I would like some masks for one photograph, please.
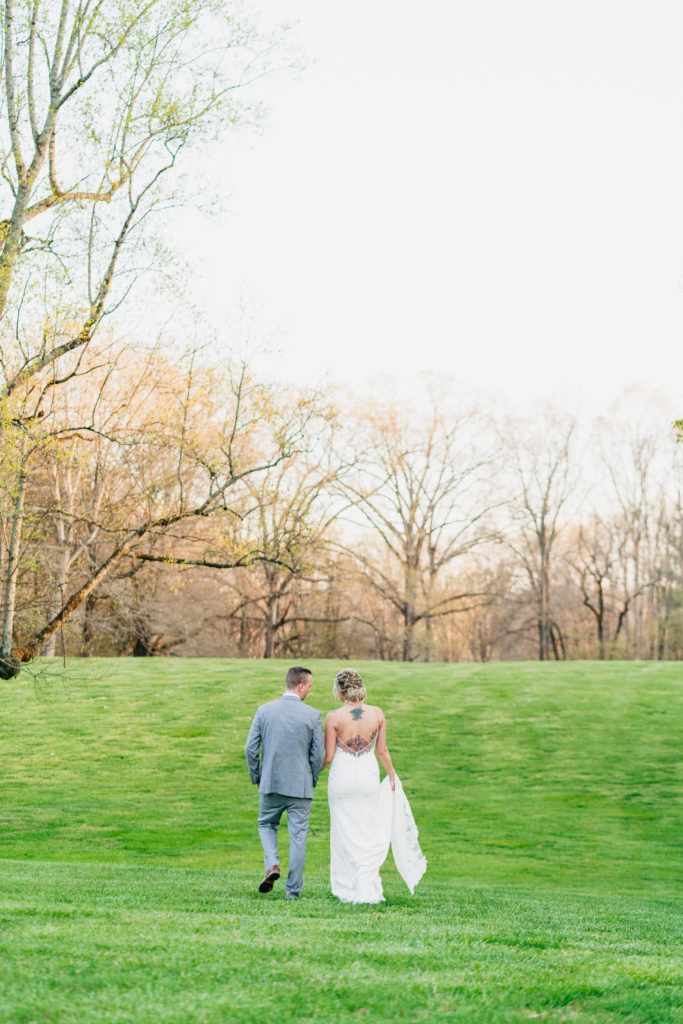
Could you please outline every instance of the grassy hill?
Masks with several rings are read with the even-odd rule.
[[[65,676],[50,665],[35,684],[22,678],[3,683],[0,725],[0,920],[0,1019],[13,1023],[90,1021],[183,1022],[338,1020],[342,1015],[367,1013],[375,1020],[524,1021],[683,1022],[680,962],[674,951],[681,932],[683,801],[681,757],[683,666],[669,663],[440,665],[356,664],[388,718],[390,750],[411,802],[430,868],[412,900],[388,861],[383,872],[388,903],[379,908],[340,907],[327,892],[328,820],[324,778],[313,803],[305,896],[293,908],[278,890],[266,901],[255,893],[262,860],[255,826],[257,791],[250,784],[243,756],[245,735],[257,705],[281,693],[285,662],[98,660],[73,664]],[[308,702],[324,712],[336,706],[330,690],[337,662],[313,662],[314,686]]]
[[[481,883],[548,884],[593,891],[666,892],[683,881],[681,856],[683,773],[681,761],[683,670],[678,664],[500,664],[488,666],[369,664],[359,665],[369,689],[369,699],[381,705],[388,717],[390,751],[409,795],[430,865],[430,875]],[[15,680],[3,686],[0,731],[2,829],[0,833],[0,856],[256,870],[261,853],[255,828],[257,790],[250,784],[242,748],[257,705],[281,693],[285,662],[150,660],[103,660],[77,665],[73,676],[36,686]],[[328,855],[325,775],[313,804],[308,871],[325,874]],[[316,662],[310,703],[324,713],[336,705],[330,689],[337,663]]]

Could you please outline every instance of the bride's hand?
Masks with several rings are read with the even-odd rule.
[[[392,791],[395,791],[395,775],[391,775],[389,778],[390,780],[390,784]]]

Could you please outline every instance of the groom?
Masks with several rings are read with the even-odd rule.
[[[280,875],[277,841],[277,830],[282,814],[286,809],[290,844],[289,870],[286,885],[286,898],[297,898],[302,888],[309,814],[313,793],[324,759],[324,744],[320,712],[305,706],[304,702],[311,690],[312,675],[309,669],[294,666],[287,671],[285,692],[282,697],[259,707],[252,723],[246,743],[245,754],[252,782],[258,786],[260,791],[258,829],[265,856],[265,876],[259,886],[259,892],[270,892]]]

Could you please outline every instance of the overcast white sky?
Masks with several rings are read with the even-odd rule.
[[[270,19],[300,18],[296,34],[312,64],[297,80],[271,79],[263,91],[271,112],[263,132],[245,145],[225,144],[226,215],[220,225],[202,224],[200,245],[206,254],[204,289],[216,327],[232,322],[240,304],[254,317],[253,334],[266,337],[281,351],[268,357],[269,370],[293,378],[357,381],[388,370],[408,383],[421,368],[454,375],[465,389],[503,391],[527,399],[555,392],[607,401],[635,381],[677,393],[683,371],[683,7],[679,2],[612,0],[467,0],[425,0],[419,5],[401,0],[346,0],[342,5],[313,0],[254,0]]]

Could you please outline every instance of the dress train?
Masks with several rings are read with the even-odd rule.
[[[344,902],[377,903],[384,899],[379,871],[391,847],[397,869],[412,894],[426,869],[426,860],[419,845],[417,827],[400,779],[395,775],[395,791],[391,789],[389,778],[379,782],[379,769],[372,745],[358,752],[338,746],[331,766],[328,790],[330,813],[330,877],[332,893]]]

